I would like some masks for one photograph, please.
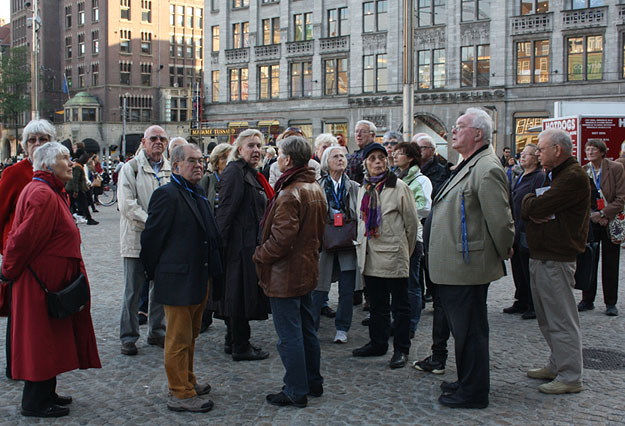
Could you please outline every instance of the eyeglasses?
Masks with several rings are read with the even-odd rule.
[[[153,143],[159,140],[159,138],[161,142],[167,142],[168,140],[169,139],[165,136],[151,136],[147,139],[149,139],[149,141],[153,142]]]
[[[419,145],[420,150],[429,149],[434,149],[434,147],[427,145],[421,146]]]
[[[361,129],[359,130],[357,130],[356,129],[355,134],[368,134],[373,133],[373,132],[369,130],[365,130]]]
[[[466,128],[470,128],[474,129],[479,130],[478,128],[471,126],[460,126],[454,125],[452,128],[452,133],[457,133]]]
[[[398,145],[398,142],[396,141],[385,141],[387,142],[383,142],[383,146],[387,147],[390,146],[394,146]]]
[[[26,140],[28,144],[38,145],[42,145],[48,142],[49,142],[49,138],[46,134],[42,136],[36,136],[30,137]]]
[[[542,147],[537,147],[536,149],[536,153],[540,153],[544,151],[545,149],[556,146],[555,144],[551,144],[551,145],[541,148]]]
[[[203,158],[188,158],[184,161],[193,166],[198,165],[203,165]]]

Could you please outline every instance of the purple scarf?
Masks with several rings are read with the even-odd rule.
[[[366,175],[364,181],[365,192],[360,206],[361,218],[365,223],[365,235],[369,239],[378,236],[378,229],[381,223],[382,218],[379,194],[382,190],[389,176],[388,170],[382,174],[372,177]]]

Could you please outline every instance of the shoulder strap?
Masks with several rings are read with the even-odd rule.
[[[49,291],[47,288],[39,278],[34,271],[30,265],[27,268],[31,273],[40,286],[44,291],[45,293],[49,293]]]

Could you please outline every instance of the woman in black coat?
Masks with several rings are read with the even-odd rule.
[[[217,307],[218,315],[225,318],[228,330],[225,341],[225,352],[232,355],[233,360],[260,360],[268,357],[269,353],[250,344],[250,331],[249,320],[266,320],[270,311],[268,300],[258,285],[258,279],[252,258],[255,248],[259,243],[260,225],[268,200],[271,196],[271,189],[262,176],[255,170],[261,159],[262,133],[249,128],[240,134],[230,155],[229,162],[221,177],[219,207],[216,211],[216,222],[224,244],[225,262],[225,286],[224,297]]]

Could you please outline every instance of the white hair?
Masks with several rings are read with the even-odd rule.
[[[170,152],[171,153],[174,146],[175,145],[182,144],[186,144],[188,143],[187,140],[181,137],[175,137],[171,139],[168,145],[168,152]]]
[[[377,128],[373,122],[366,120],[361,120],[357,122],[355,128],[362,124],[364,124],[368,126],[370,132],[374,133],[374,135],[377,131]]]
[[[56,131],[53,125],[48,121],[44,119],[35,120],[31,120],[24,128],[22,134],[22,138],[21,145],[24,151],[27,152],[27,141],[31,136],[36,135],[48,135],[49,141],[56,140]]]
[[[553,145],[557,145],[561,146],[564,153],[570,155],[572,152],[573,145],[572,144],[572,140],[568,132],[560,129],[548,129],[541,132],[538,136],[539,140],[544,137],[548,138],[548,139]]]
[[[337,144],[332,145],[325,150],[322,156],[320,164],[321,164],[321,170],[325,171],[329,171],[328,161],[332,151],[337,150],[337,149],[343,151],[344,154],[347,154],[347,150],[341,145]]]
[[[470,116],[472,119],[472,126],[482,131],[483,137],[483,142],[490,143],[493,131],[493,122],[489,114],[485,111],[481,109],[477,108],[468,108],[464,115]]]
[[[69,155],[69,150],[59,142],[53,141],[44,144],[36,149],[33,155],[33,167],[34,171],[42,171],[56,164],[60,155]]]
[[[338,142],[337,138],[331,134],[329,133],[322,133],[317,136],[314,143],[315,147],[315,148],[319,148],[323,143],[337,144]]]
[[[426,141],[432,148],[436,149],[436,146],[431,136],[427,135],[426,135],[418,137],[415,141],[414,139],[413,143],[417,143],[421,141]]]

